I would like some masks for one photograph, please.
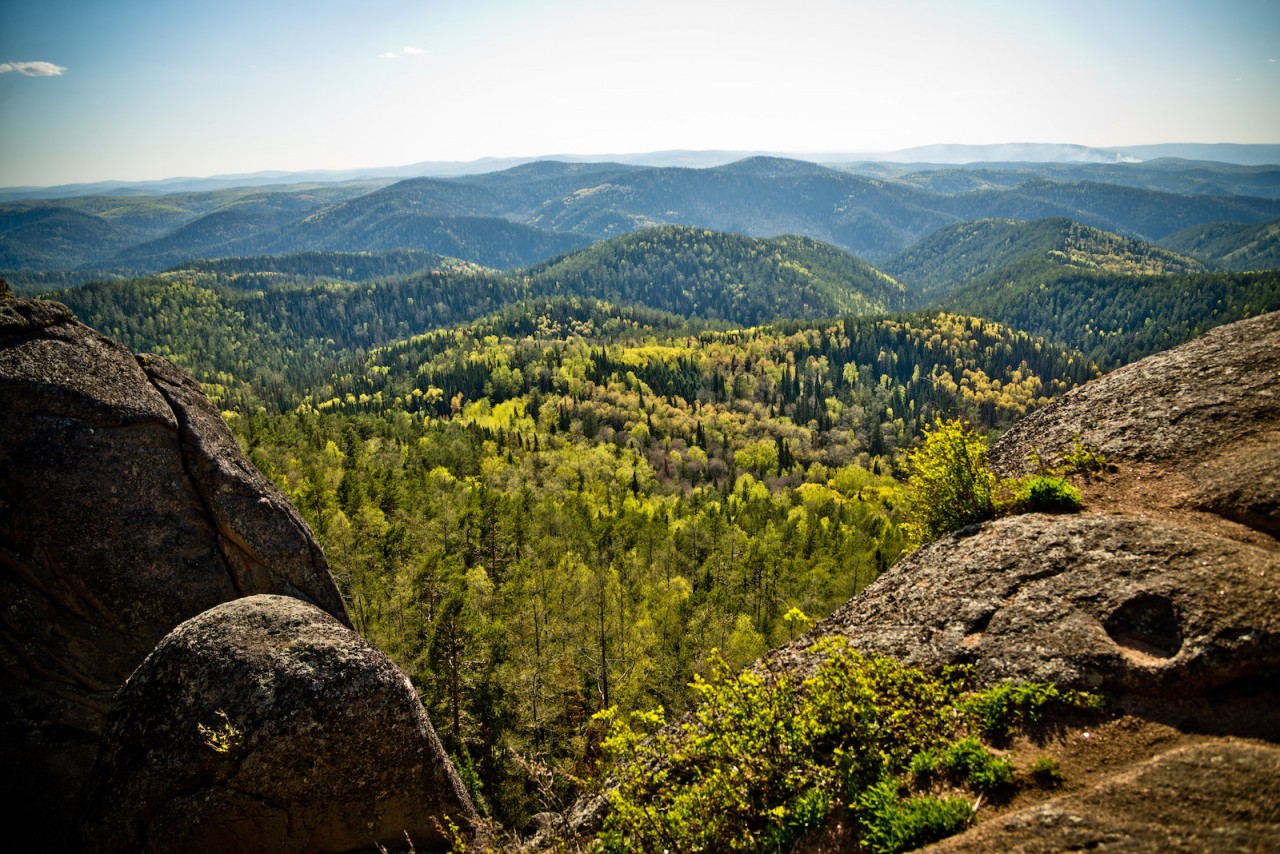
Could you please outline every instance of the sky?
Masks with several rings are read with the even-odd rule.
[[[693,150],[796,152],[881,152],[928,144],[1069,143],[1103,147],[1174,142],[1280,143],[1280,0],[627,0],[344,0],[0,0],[0,187],[217,175],[272,170],[348,169],[497,157]]]

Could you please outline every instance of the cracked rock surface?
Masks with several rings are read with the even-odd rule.
[[[0,609],[0,793],[11,815],[18,816],[17,839],[33,835],[56,848],[66,836],[77,793],[90,765],[114,693],[163,636],[180,623],[220,603],[256,593],[280,593],[311,601],[344,623],[349,621],[325,560],[308,527],[280,491],[248,463],[214,407],[185,373],[159,357],[135,357],[127,348],[81,324],[60,304],[35,300],[0,301]]]
[[[292,597],[259,595],[220,605],[180,625],[164,639],[121,689],[110,716],[99,759],[84,790],[83,845],[86,851],[219,852],[229,851],[330,852],[404,847],[407,836],[418,850],[447,848],[445,816],[464,829],[474,822],[475,812],[407,677],[384,655],[323,611]],[[235,732],[218,750],[200,726],[218,733]]]

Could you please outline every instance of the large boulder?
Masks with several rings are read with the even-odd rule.
[[[803,638],[771,656],[775,663],[804,671],[814,665],[805,649],[816,635],[840,635],[859,651],[884,655],[932,671],[951,664],[971,664],[978,680],[987,685],[1006,680],[1053,682],[1065,687],[1170,698],[1199,696],[1280,667],[1280,551],[1133,516],[1028,514],[1000,520],[944,537],[908,556]]]
[[[119,692],[96,765],[84,792],[83,847],[91,851],[253,852],[329,852],[405,846],[408,838],[417,849],[445,847],[449,820],[467,831],[475,818],[474,810],[407,677],[385,656],[323,611],[291,597],[259,595],[220,605],[182,624],[163,640]]]
[[[282,493],[246,461],[229,430],[194,381],[162,358],[134,356],[126,347],[80,324],[58,303],[16,299],[0,301],[0,567],[0,596],[4,609],[0,632],[0,796],[12,817],[11,838],[61,847],[81,782],[91,765],[113,694],[162,637],[183,621],[222,602],[257,593],[282,593],[310,601],[345,623],[347,612],[311,531]]]

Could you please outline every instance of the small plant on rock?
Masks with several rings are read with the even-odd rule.
[[[1029,768],[1030,774],[1037,784],[1045,788],[1052,788],[1061,785],[1064,779],[1059,762],[1051,757],[1043,756],[1036,759]]]
[[[216,724],[209,726],[197,723],[197,729],[204,741],[204,744],[218,754],[229,755],[237,751],[243,744],[243,732],[231,723],[227,714],[224,710],[219,710],[215,713],[223,720],[220,727]]]
[[[1028,512],[1059,513],[1070,513],[1079,511],[1082,505],[1080,491],[1063,478],[1046,475],[1036,475],[1024,481],[1017,504]]]
[[[1079,473],[1086,474],[1101,471],[1108,468],[1109,464],[1106,458],[1097,447],[1083,442],[1080,436],[1073,436],[1073,445],[1072,450],[1063,455],[1061,471],[1065,475]]]

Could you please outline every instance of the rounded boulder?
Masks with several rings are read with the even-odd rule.
[[[120,690],[110,716],[97,762],[85,787],[81,825],[84,850],[337,852],[413,845],[419,850],[447,847],[450,822],[466,831],[476,819],[472,804],[407,677],[391,660],[325,612],[291,597],[258,595],[219,605],[181,624],[166,636]]]

